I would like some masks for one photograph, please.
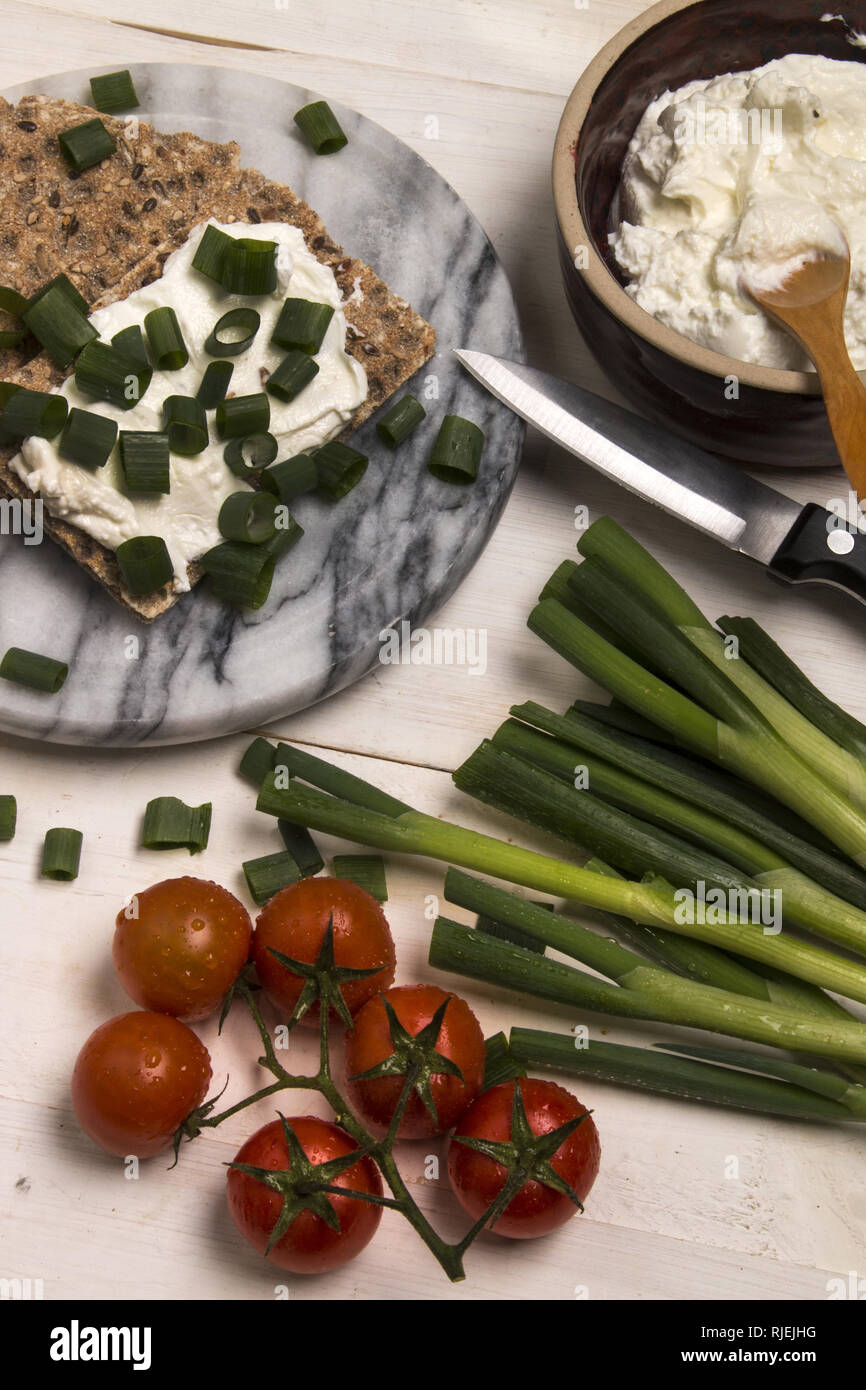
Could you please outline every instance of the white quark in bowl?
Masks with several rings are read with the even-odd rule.
[[[866,369],[866,69],[862,64],[793,53],[757,69],[697,81],[656,98],[647,108],[630,143],[622,175],[622,222],[609,238],[618,263],[629,278],[628,293],[657,320],[703,346],[745,361],[782,369],[813,370],[811,362],[788,334],[773,324],[748,296],[743,284],[776,285],[812,255],[851,255],[851,276],[845,316],[846,343],[856,369]]]

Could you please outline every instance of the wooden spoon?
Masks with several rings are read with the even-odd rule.
[[[844,309],[850,273],[850,257],[846,255],[823,255],[807,260],[772,289],[745,279],[744,286],[751,297],[771,318],[789,331],[809,355],[817,369],[830,425],[842,463],[859,500],[866,498],[866,390],[849,358],[844,335]]]

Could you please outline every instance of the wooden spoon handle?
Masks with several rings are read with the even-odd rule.
[[[849,480],[859,499],[866,500],[866,389],[847,357],[843,362],[836,354],[831,363],[816,360],[829,422],[839,454]]]

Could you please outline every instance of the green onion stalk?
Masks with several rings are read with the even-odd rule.
[[[733,921],[685,929],[679,922],[672,886],[659,879],[640,882],[610,878],[420,812],[311,755],[282,744],[277,767],[266,775],[258,797],[258,809],[287,821],[386,851],[424,855],[637,921],[716,944],[852,998],[866,1000],[866,975],[860,965],[794,939],[767,936],[750,924]],[[859,1023],[810,1017],[793,1009],[748,999],[660,971],[627,952],[626,990],[606,986],[599,1007],[725,1032],[748,1039],[856,1062],[866,1062],[866,1031]],[[489,936],[493,951],[520,951],[516,987],[545,994],[547,987],[538,974],[553,971],[564,1002],[581,1002],[586,980],[593,990],[602,983],[578,971]],[[572,933],[581,932],[582,947],[614,949],[592,933],[568,923]],[[300,777],[325,784],[332,795],[298,783]],[[548,931],[553,914],[538,908]],[[284,787],[284,767],[293,775]],[[612,988],[619,1008],[607,994]]]

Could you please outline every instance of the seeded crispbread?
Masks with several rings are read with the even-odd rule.
[[[121,146],[123,121],[110,124],[120,146],[116,154],[72,183],[89,179],[90,202],[102,211],[86,217],[83,204],[70,242],[76,240],[74,263],[59,234],[51,241],[50,264],[45,266],[48,252],[40,258],[36,285],[64,270],[85,294],[83,275],[89,276],[88,288],[104,277],[104,284],[88,296],[94,309],[117,301],[159,278],[168,255],[186,240],[192,227],[212,217],[221,222],[283,221],[299,227],[312,254],[332,269],[344,299],[348,328],[346,349],[365,367],[369,393],[340,438],[348,436],[434,354],[435,332],[406,302],[392,292],[367,264],[347,255],[329,237],[318,215],[289,189],[271,181],[256,170],[237,169],[235,145],[213,146],[193,135],[164,136],[141,123],[140,130],[157,160],[172,160],[172,175],[148,175],[148,188],[175,179],[174,189],[159,218],[162,240],[154,242],[158,221],[139,218],[119,257],[115,247],[105,253],[112,269],[96,253],[105,243],[106,203],[97,197],[102,188],[128,187],[115,177],[129,161]],[[137,599],[123,585],[114,553],[76,527],[44,511],[44,530],[122,605],[149,623],[177,602],[178,594],[163,591]],[[6,122],[0,140],[0,189],[10,164],[7,141],[19,119],[39,121],[40,129],[60,130],[95,115],[90,109],[43,98],[24,98],[17,108],[0,111],[0,122]],[[3,375],[35,389],[47,390],[59,385],[65,375],[41,355]],[[0,490],[23,499],[33,494],[8,466],[15,450],[0,450]],[[41,175],[46,187],[64,174],[63,158],[44,137]],[[196,161],[206,151],[223,151],[217,163],[220,173],[199,182]],[[26,240],[19,254],[19,267],[34,256],[33,240]],[[191,586],[201,578],[200,566],[192,564],[187,572]],[[76,274],[73,267],[82,263],[90,268]],[[140,186],[145,178],[144,170],[134,182]],[[119,202],[112,194],[112,215]],[[23,278],[29,291],[35,285]]]

